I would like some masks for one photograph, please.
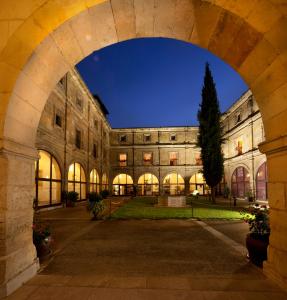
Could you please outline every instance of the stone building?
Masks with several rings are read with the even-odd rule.
[[[60,205],[62,197],[62,191],[78,191],[80,200],[84,200],[88,192],[109,189],[112,194],[117,195],[133,194],[136,190],[137,195],[182,194],[189,194],[196,190],[201,194],[207,194],[209,190],[200,171],[201,167],[200,150],[196,145],[197,141],[198,127],[122,128],[111,128],[106,118],[107,111],[99,97],[91,95],[76,70],[72,70],[58,83],[46,103],[37,132],[37,146],[40,158],[36,165],[36,199],[39,206]],[[258,107],[252,96],[252,92],[248,91],[222,115],[225,142],[223,146],[225,161],[225,176],[222,182],[218,187],[218,193],[223,193],[224,187],[228,186],[235,197],[246,197],[249,193],[256,194],[257,199],[267,199],[267,186],[266,157],[258,151],[258,144],[264,140],[264,134],[262,120]]]

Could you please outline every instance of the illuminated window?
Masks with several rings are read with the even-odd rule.
[[[113,194],[118,196],[129,195],[133,194],[133,181],[130,175],[124,174],[120,174],[114,178],[113,183]]]
[[[81,131],[77,129],[76,128],[75,137],[75,144],[78,149],[81,149]]]
[[[197,165],[202,165],[202,161],[201,156],[200,154],[196,154],[195,157],[196,166]]]
[[[256,198],[262,200],[266,200],[267,198],[267,166],[266,162],[260,166],[256,175]]]
[[[144,153],[143,155],[143,159],[144,165],[152,165],[153,159],[152,152],[147,152],[149,153]]]
[[[149,134],[144,134],[144,141],[146,142],[150,142],[151,140],[151,135]]]
[[[100,182],[98,173],[96,169],[93,169],[90,173],[90,192],[94,192],[99,193],[100,191]]]
[[[125,135],[120,135],[119,139],[121,143],[123,143],[127,141],[127,136]]]
[[[250,176],[247,170],[243,167],[240,167],[236,168],[234,172],[233,172],[231,185],[232,194],[233,196],[242,198],[246,196],[246,195],[250,190]]]
[[[236,146],[237,154],[237,155],[241,155],[243,152],[243,144],[242,140],[238,140],[237,143],[237,148]]]
[[[175,195],[179,194],[183,194],[184,192],[185,187],[184,180],[181,175],[180,175],[176,173],[171,173],[164,178],[163,183],[163,190],[165,194]]]
[[[73,163],[69,166],[68,175],[68,191],[74,191],[78,193],[79,195],[79,200],[83,200],[86,199],[86,178],[84,170],[82,166],[78,163]]]
[[[178,163],[178,152],[170,152],[169,155],[170,165],[173,166],[177,165]]]
[[[171,134],[170,137],[170,141],[176,141],[176,134]]]
[[[55,158],[49,153],[40,149],[39,154],[40,157],[36,164],[35,180],[36,186],[36,200],[39,206],[45,206],[50,205],[57,204],[61,203],[61,175],[60,168]]]
[[[196,190],[198,191],[200,195],[203,195],[208,194],[209,190],[209,188],[205,181],[204,177],[202,173],[195,173],[190,179],[190,193],[192,193]]]
[[[127,155],[126,153],[122,153],[120,154],[119,155],[119,166],[123,167],[127,166]]]
[[[108,182],[108,178],[106,173],[104,173],[102,177],[102,190],[109,190]]]
[[[138,194],[141,195],[158,195],[159,193],[159,182],[156,176],[152,174],[148,173],[141,175],[138,181]]]

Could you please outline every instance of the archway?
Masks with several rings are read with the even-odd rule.
[[[268,196],[267,182],[267,165],[265,161],[258,169],[257,173],[256,174],[256,199],[262,200],[266,200]]]
[[[246,168],[241,166],[239,167],[237,167],[234,171],[231,178],[231,192],[232,196],[237,197],[243,198],[247,196],[246,194],[250,191],[250,175]]]
[[[204,179],[203,174],[198,172],[191,177],[189,182],[190,186],[190,193],[193,193],[195,190],[198,191],[199,195],[205,195],[209,193],[209,188]]]
[[[26,0],[20,3],[6,2],[1,4],[1,11],[5,18],[1,27],[0,54],[1,144],[1,162],[2,170],[1,185],[3,192],[1,196],[3,219],[17,219],[18,229],[12,228],[2,233],[1,243],[4,250],[1,266],[6,270],[0,278],[6,294],[36,272],[37,262],[31,236],[32,215],[31,210],[33,198],[34,162],[37,158],[34,142],[39,119],[46,100],[53,87],[69,68],[93,51],[112,43],[136,37],[169,37],[191,42],[209,50],[223,59],[241,74],[249,85],[259,105],[262,114],[267,140],[261,146],[261,151],[266,152],[269,175],[269,200],[272,212],[271,216],[272,232],[269,249],[269,258],[265,268],[269,275],[286,285],[287,244],[285,235],[287,215],[285,190],[287,182],[287,175],[283,172],[287,165],[286,142],[286,123],[287,109],[286,92],[287,88],[286,55],[286,10],[283,3],[265,0],[259,2],[223,1],[190,1],[158,0],[156,5],[151,1],[138,0],[133,2],[116,0],[112,1],[97,0],[57,1],[48,0],[43,3]],[[22,246],[6,247],[14,240],[23,235],[28,236]],[[18,195],[26,195],[21,204],[13,205],[10,195],[14,198]],[[19,215],[19,205],[23,214]]]
[[[86,200],[86,184],[87,186],[85,172],[81,164],[77,163],[78,162],[74,162],[69,166],[68,173],[68,192],[73,191],[78,193],[80,202],[81,200]]]
[[[121,196],[130,195],[133,193],[133,180],[131,176],[127,174],[120,174],[116,176],[113,181],[113,195],[117,196]]]
[[[100,191],[100,184],[99,175],[96,169],[93,169],[90,173],[90,183],[89,181],[90,187],[90,192],[94,192],[99,193]]]
[[[165,178],[163,180],[163,190],[164,194],[176,195],[185,193],[184,192],[185,186],[184,180],[180,174],[176,173],[172,173],[165,176]]]
[[[159,193],[159,182],[156,176],[150,173],[145,173],[139,177],[138,184],[138,192],[137,190],[138,195],[150,195],[148,196],[154,195],[158,195]]]

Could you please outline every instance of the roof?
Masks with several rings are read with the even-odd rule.
[[[100,95],[93,95],[94,100],[98,102],[99,105],[102,112],[105,116],[109,114],[109,112],[99,96]]]

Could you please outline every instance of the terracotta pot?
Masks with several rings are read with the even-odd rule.
[[[263,265],[263,261],[267,260],[267,249],[269,242],[269,234],[259,235],[260,234],[249,233],[246,238],[246,245],[248,252],[248,256],[251,261],[251,262],[260,267],[264,266]]]

